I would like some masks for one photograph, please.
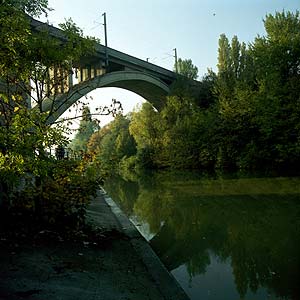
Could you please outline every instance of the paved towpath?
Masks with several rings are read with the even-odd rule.
[[[119,237],[108,240],[95,247],[87,243],[69,243],[59,242],[46,244],[22,245],[7,246],[0,236],[0,300],[36,299],[41,300],[74,300],[78,299],[91,300],[119,300],[124,299],[140,300],[149,299],[154,300],[167,299],[182,300],[188,298],[173,278],[166,270],[150,247],[110,198],[100,191],[98,195],[91,203],[88,210],[88,221],[103,231],[111,231],[119,233]]]

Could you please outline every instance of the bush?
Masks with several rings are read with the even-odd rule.
[[[34,184],[27,186],[23,190],[15,192],[11,199],[11,203],[9,210],[12,214],[21,216],[28,218],[27,222],[35,223],[40,227],[57,230],[78,229],[84,224],[85,218],[86,208],[90,201],[91,197],[95,195],[98,185],[97,181],[86,176],[84,168],[81,162],[69,161],[59,161],[53,162],[52,175],[45,178],[40,182],[37,179]]]

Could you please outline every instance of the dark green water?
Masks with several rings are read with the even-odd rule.
[[[130,179],[115,178],[106,181],[105,186],[106,191],[130,218],[149,242],[167,268],[172,273],[191,299],[253,300],[268,299],[300,299],[300,178],[270,178],[214,179],[204,178],[192,173],[182,174],[154,174],[150,176],[134,177]]]

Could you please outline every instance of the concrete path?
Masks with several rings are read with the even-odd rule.
[[[140,235],[136,229],[107,195],[99,192],[98,196],[91,203],[88,210],[88,221],[103,231],[116,231],[120,233],[119,238],[106,241],[96,247],[87,243],[71,243],[59,242],[40,245],[7,245],[0,239],[0,300],[18,300],[22,299],[57,300],[79,299],[88,300],[116,300],[127,299],[138,300],[151,299],[155,300],[166,299],[188,299],[173,277],[168,272],[161,263],[148,244]]]

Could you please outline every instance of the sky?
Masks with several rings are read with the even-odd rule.
[[[223,32],[230,39],[236,34],[239,40],[247,44],[253,42],[256,36],[265,34],[263,20],[268,13],[273,14],[277,11],[295,11],[300,9],[300,0],[294,0],[104,0],[49,0],[49,6],[53,9],[47,18],[50,24],[56,26],[70,16],[76,24],[83,29],[83,34],[98,37],[104,45],[104,30],[102,13],[106,12],[108,46],[144,60],[149,59],[148,61],[173,71],[174,61],[174,48],[176,48],[178,56],[183,59],[191,59],[194,65],[198,66],[199,80],[206,73],[208,68],[217,71],[218,41],[219,37]],[[108,102],[115,98],[123,103],[125,113],[133,109],[136,104],[141,102],[142,98],[133,93],[118,89],[109,88],[95,90],[92,95],[97,101],[97,105]],[[97,106],[94,102],[90,107]]]

